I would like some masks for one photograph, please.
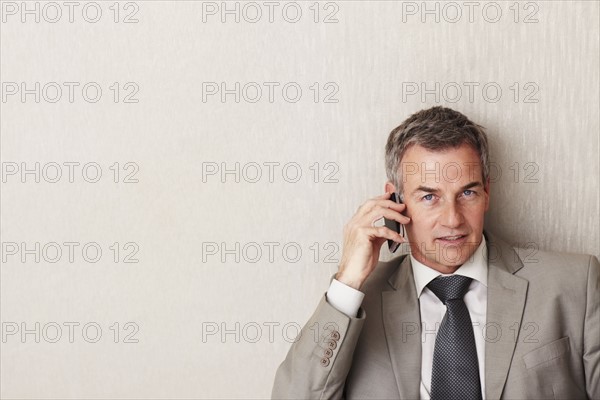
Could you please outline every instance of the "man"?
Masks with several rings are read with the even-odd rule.
[[[386,148],[386,167],[389,181],[385,185],[386,194],[365,202],[345,227],[343,254],[335,279],[276,373],[272,398],[481,399],[600,398],[600,264],[595,256],[566,254],[515,248],[483,229],[484,215],[488,208],[490,191],[488,146],[484,129],[461,114],[448,108],[435,107],[415,113],[390,133]],[[376,223],[383,218],[405,225],[411,252],[387,262],[378,262],[380,248],[387,240],[407,242],[400,234]],[[392,192],[399,194],[403,204],[389,200]]]

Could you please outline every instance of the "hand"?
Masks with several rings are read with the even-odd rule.
[[[402,224],[410,223],[410,218],[400,214],[406,209],[406,204],[399,204],[390,200],[391,193],[387,193],[364,202],[344,228],[344,240],[342,257],[336,279],[341,282],[358,290],[366,280],[377,264],[382,244],[388,239],[401,243],[407,241],[404,237],[392,230],[384,226],[374,226],[375,222],[383,217],[397,221]]]

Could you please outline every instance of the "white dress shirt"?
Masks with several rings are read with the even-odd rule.
[[[430,400],[431,378],[436,335],[440,324],[446,312],[446,307],[430,289],[425,286],[437,277],[443,275],[433,269],[422,264],[410,255],[416,290],[419,300],[422,327],[422,351],[420,396],[422,400]],[[485,331],[487,303],[487,255],[485,237],[482,236],[482,241],[474,253],[455,273],[473,279],[464,298],[465,303],[469,311],[474,330],[475,341],[478,360],[482,393],[483,399],[485,399],[485,366],[484,362],[485,348]],[[365,294],[334,279],[327,292],[327,301],[336,309],[351,317],[356,317]]]

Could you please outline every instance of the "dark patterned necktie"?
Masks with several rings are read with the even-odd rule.
[[[434,278],[427,286],[446,306],[447,310],[437,335],[434,350],[431,389],[431,400],[447,399],[456,400],[482,399],[477,355],[471,319],[463,297],[468,290],[472,278],[457,275]]]

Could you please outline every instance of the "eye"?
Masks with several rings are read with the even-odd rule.
[[[475,192],[471,190],[467,190],[469,189],[466,190],[462,193],[466,196],[471,196],[475,194]]]
[[[423,199],[429,201],[433,200],[433,194],[428,194],[424,196],[423,195]]]

